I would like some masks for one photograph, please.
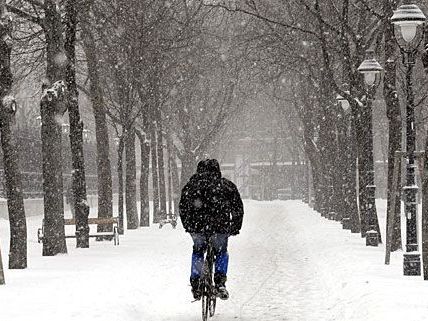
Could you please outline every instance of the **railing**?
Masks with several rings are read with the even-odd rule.
[[[36,172],[21,172],[21,179],[24,196],[25,199],[39,198],[43,197],[43,186],[42,173]],[[97,195],[97,175],[86,175],[87,195]],[[6,198],[4,170],[0,168],[0,197]],[[64,194],[70,184],[71,184],[71,174],[63,174],[63,178]]]

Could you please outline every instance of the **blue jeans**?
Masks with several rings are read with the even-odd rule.
[[[227,250],[228,240],[229,234],[215,234],[211,236],[214,253],[216,257],[215,266],[215,279],[221,279],[225,280],[227,274],[229,257]],[[203,234],[195,233],[190,233],[194,243],[193,247],[192,260],[191,271],[191,275],[190,279],[199,279],[201,275],[204,262],[204,254],[207,248],[208,242],[209,237]]]

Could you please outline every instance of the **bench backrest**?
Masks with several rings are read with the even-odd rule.
[[[118,217],[104,218],[97,218],[91,217],[89,218],[88,219],[88,224],[118,224],[119,220],[118,221]],[[76,220],[73,218],[69,219],[64,219],[64,224],[67,225],[74,225],[76,224]]]

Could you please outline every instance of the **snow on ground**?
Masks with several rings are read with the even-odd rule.
[[[360,236],[341,229],[340,223],[326,220],[299,201],[281,201],[267,202],[245,201],[246,214],[241,234],[229,240],[230,261],[228,287],[231,296],[229,300],[219,302],[213,321],[251,320],[264,321],[294,320],[298,321],[349,320],[428,320],[428,288],[421,277],[402,277],[402,253],[393,253],[391,266],[384,266],[384,246],[369,249]],[[37,320],[120,321],[187,321],[200,320],[200,302],[192,303],[188,279],[192,240],[179,226],[175,231],[168,225],[161,229],[156,226],[127,232],[121,239],[121,244],[115,247],[111,242],[101,243],[92,240],[90,249],[75,249],[75,240],[68,240],[68,254],[55,257],[41,257],[41,248],[36,239],[36,232],[41,222],[41,216],[28,218],[29,246],[29,267],[25,270],[6,270],[6,286],[0,286],[0,320],[5,321]],[[0,238],[4,264],[6,268],[9,237],[7,221],[0,218]],[[384,202],[379,202],[380,221],[384,221]]]

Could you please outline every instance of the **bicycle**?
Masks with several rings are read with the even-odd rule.
[[[212,244],[211,238],[209,238],[206,255],[206,259],[205,259],[202,273],[200,287],[201,285],[202,303],[202,320],[207,321],[208,317],[213,317],[215,313],[217,293],[216,292],[213,277],[214,273],[213,268],[215,260],[215,256]]]

